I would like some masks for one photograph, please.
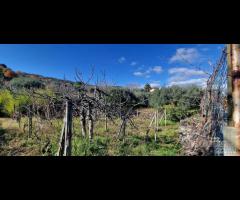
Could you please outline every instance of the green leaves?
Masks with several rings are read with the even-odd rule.
[[[147,83],[144,87],[144,91],[146,92],[150,92],[151,88],[152,89],[149,83]]]
[[[150,97],[150,104],[151,106],[156,108],[167,107],[168,112],[168,119],[172,120],[173,121],[178,121],[187,117],[191,116],[191,115],[196,113],[200,106],[201,99],[202,93],[202,89],[196,86],[181,87],[177,86],[171,86],[173,87],[168,87],[162,88],[159,90],[154,91]]]

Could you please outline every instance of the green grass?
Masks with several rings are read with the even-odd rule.
[[[166,125],[174,125],[177,123],[175,122],[170,120],[166,120]],[[165,121],[163,120],[162,119],[159,123],[160,126],[165,126]]]
[[[119,140],[113,137],[108,136],[100,135],[95,136],[93,141],[90,142],[88,139],[83,138],[79,135],[74,137],[72,143],[72,155],[75,156],[176,156],[180,154],[180,146],[178,143],[178,135],[177,131],[178,127],[178,124],[175,125],[164,127],[162,131],[158,132],[157,141],[154,140],[154,135],[150,135],[150,137],[148,141],[145,140],[145,136],[131,135],[127,135],[123,140]],[[57,148],[57,142],[53,147],[52,152],[56,152]]]
[[[149,141],[145,140],[146,129],[150,122],[150,118],[146,120],[146,117],[141,117],[134,119],[137,126],[138,126],[139,130],[129,127],[128,126],[124,140],[119,140],[115,137],[118,130],[119,121],[116,121],[116,124],[109,122],[107,132],[105,129],[103,121],[98,121],[94,127],[94,139],[90,143],[89,139],[82,138],[78,117],[74,119],[72,148],[72,155],[75,156],[173,156],[180,155],[180,146],[178,143],[178,123],[167,120],[166,127],[163,120],[160,124],[160,129],[157,135],[157,142],[154,141],[154,128],[149,133]],[[58,149],[58,144],[62,126],[62,120],[60,119],[52,120],[51,122],[43,120],[44,128],[38,135],[40,137],[40,141],[33,136],[32,140],[27,138],[27,133],[24,133],[19,129],[18,124],[9,119],[0,119],[2,127],[0,130],[0,149],[3,153],[0,155],[34,155],[55,156]],[[49,139],[50,143],[50,151],[43,153],[42,149]]]

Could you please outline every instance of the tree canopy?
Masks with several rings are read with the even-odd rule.
[[[146,92],[150,92],[151,88],[152,89],[150,84],[148,82],[146,85],[145,83],[144,90]]]

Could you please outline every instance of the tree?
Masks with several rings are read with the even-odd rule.
[[[124,103],[124,107],[128,108],[137,103],[138,101],[137,97],[131,91],[122,89],[115,88],[111,90],[110,89],[109,95],[106,99],[108,103],[119,105],[122,103]]]
[[[144,91],[146,92],[150,92],[151,88],[152,89],[149,83],[147,83],[144,87]]]
[[[178,87],[180,86],[164,87],[159,90],[157,90],[150,94],[150,105],[155,108],[167,107],[169,118],[170,119],[174,121],[178,121],[185,118],[190,116],[198,111],[200,107],[201,98],[202,94],[202,89],[196,86],[192,85],[193,86]]]
[[[169,90],[169,88],[161,88],[160,90],[156,90],[151,94],[150,99],[150,104],[152,107],[159,108],[163,106],[163,105],[167,105],[171,103],[172,101],[171,94]]]

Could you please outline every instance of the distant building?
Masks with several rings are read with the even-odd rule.
[[[151,88],[150,92],[155,92],[153,91],[160,89],[158,88]]]

